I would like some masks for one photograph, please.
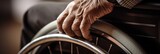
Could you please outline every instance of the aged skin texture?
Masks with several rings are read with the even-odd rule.
[[[64,11],[58,16],[57,21],[58,26],[57,27],[60,32],[61,33],[65,33],[70,36],[73,37],[77,36],[78,37],[82,37],[88,40],[92,40],[92,35],[91,37],[89,29],[92,24],[99,18],[100,18],[105,15],[110,14],[108,13],[112,12],[113,6],[113,4],[105,0],[75,0],[71,2],[70,2]]]

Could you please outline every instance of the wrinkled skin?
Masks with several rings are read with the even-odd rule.
[[[58,26],[57,27],[60,32],[61,33],[65,33],[70,36],[73,37],[77,36],[78,37],[82,37],[88,40],[92,40],[92,35],[91,37],[89,29],[94,22],[99,18],[100,18],[105,15],[109,14],[112,10],[113,8],[113,4],[108,2],[109,1],[103,0],[75,0],[71,2],[70,2],[64,11],[58,16],[57,21]]]

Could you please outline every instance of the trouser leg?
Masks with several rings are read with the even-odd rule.
[[[29,42],[30,42],[34,35],[44,26],[50,22],[55,20],[59,14],[63,11],[68,3],[57,3],[51,2],[47,2],[45,3],[39,4],[32,7],[27,11],[24,17],[23,22],[23,26],[21,40],[21,48]]]

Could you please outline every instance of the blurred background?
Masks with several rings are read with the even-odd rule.
[[[27,9],[36,4],[40,2],[44,2],[45,1],[44,0],[0,0],[0,54],[17,54],[18,50],[19,52],[20,38],[22,26],[22,23],[23,15],[26,11]],[[68,2],[71,0],[45,0],[46,1],[53,2]]]

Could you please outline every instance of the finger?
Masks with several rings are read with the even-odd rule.
[[[90,34],[89,29],[91,25],[90,20],[85,16],[82,20],[81,24],[80,25],[80,29],[84,38],[91,41],[92,40],[92,36]]]
[[[73,14],[70,14],[70,15],[66,17],[62,25],[62,27],[65,33],[70,36],[73,37],[75,36],[74,32],[72,31],[71,26],[75,17]]]
[[[83,10],[81,6],[83,5],[81,4],[80,4],[76,12],[76,17],[72,25],[72,29],[75,34],[79,37],[82,35],[80,29],[80,24],[82,20],[82,16],[81,16],[83,12]]]
[[[81,32],[80,27],[79,29],[80,25],[81,21],[82,21],[82,17],[80,15],[78,18],[77,16],[74,20],[74,21],[72,25],[72,29],[75,34],[79,37],[82,35]]]
[[[68,15],[68,10],[65,9],[58,17],[57,20],[57,28],[61,34],[62,32],[63,34],[62,24],[64,20]]]

